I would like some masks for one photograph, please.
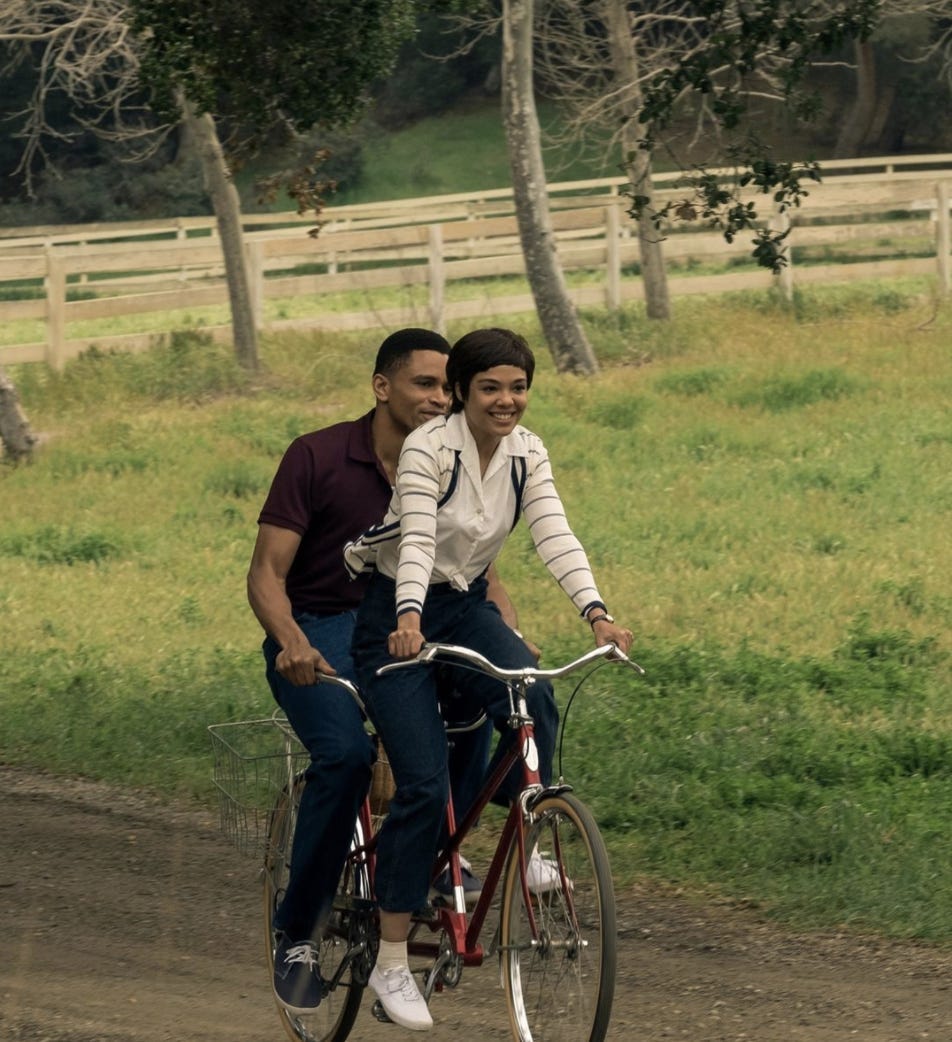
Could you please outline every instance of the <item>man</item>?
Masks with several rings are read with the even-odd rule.
[[[404,329],[387,336],[378,352],[371,381],[376,405],[365,416],[301,436],[292,443],[282,459],[259,518],[259,530],[248,575],[248,600],[265,633],[266,675],[275,698],[311,756],[293,844],[288,888],[274,919],[276,938],[274,985],[276,997],[292,1013],[307,1014],[319,1004],[323,988],[317,970],[315,939],[327,915],[349,846],[354,820],[369,783],[373,754],[357,705],[342,688],[316,682],[319,673],[355,679],[350,649],[354,621],[368,578],[351,580],[344,566],[343,546],[385,516],[403,440],[416,426],[446,412],[451,401],[445,373],[449,344],[440,334],[424,329]],[[454,786],[471,791],[482,778],[492,730],[485,727],[458,742],[451,768]],[[517,626],[513,607],[491,569],[489,595],[513,629]],[[471,896],[478,896],[479,882],[471,875],[465,880]]]

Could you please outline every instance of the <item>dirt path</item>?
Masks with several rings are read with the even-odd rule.
[[[233,854],[210,818],[82,783],[65,784],[0,766],[0,1040],[12,1042],[284,1042],[260,956],[258,888],[253,867]],[[717,1042],[904,1042],[952,1039],[952,954],[920,946],[823,935],[791,935],[759,920],[753,912],[720,905],[702,907],[673,897],[631,893],[620,895],[620,970],[610,1040]],[[468,971],[459,990],[434,997],[434,1042],[458,1038],[493,1042],[510,1038],[492,965]],[[351,1038],[356,1042],[407,1037],[399,1028],[375,1023],[366,1001]]]

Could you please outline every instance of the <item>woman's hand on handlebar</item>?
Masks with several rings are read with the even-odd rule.
[[[627,655],[633,643],[633,634],[631,630],[624,628],[616,623],[605,620],[596,619],[592,627],[595,639],[596,646],[601,646],[611,643],[616,645],[621,651]]]
[[[419,612],[409,611],[401,614],[398,618],[397,629],[390,633],[388,637],[388,650],[391,656],[397,659],[407,659],[415,657],[420,651],[425,643],[425,639],[420,629],[421,618]]]

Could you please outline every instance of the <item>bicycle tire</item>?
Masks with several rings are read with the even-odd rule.
[[[352,963],[341,966],[348,951],[349,926],[341,919],[347,915],[335,906],[354,896],[366,897],[370,891],[365,869],[348,862],[343,871],[337,894],[344,901],[336,903],[319,948],[318,962],[322,979],[332,982],[340,971],[340,978],[335,985],[327,990],[320,1004],[313,1013],[304,1016],[291,1013],[274,997],[280,1021],[291,1042],[344,1042],[353,1027],[362,999],[367,976],[359,980]],[[274,913],[282,897],[288,876],[292,843],[300,794],[304,784],[303,778],[297,778],[292,794],[286,789],[278,798],[270,816],[264,864],[263,904],[266,958],[269,982],[273,974],[275,941],[272,923]],[[363,844],[360,821],[355,824],[354,845]]]
[[[559,868],[559,878],[571,880],[569,887],[555,886],[546,893],[529,895],[532,911],[539,930],[539,943],[533,945],[529,918],[523,894],[518,847],[514,841],[506,869],[502,899],[500,932],[503,978],[512,1033],[517,1042],[603,1042],[611,1015],[617,962],[616,924],[614,890],[607,853],[595,820],[586,806],[569,792],[543,797],[533,810],[532,821],[526,827],[526,856],[535,848]]]

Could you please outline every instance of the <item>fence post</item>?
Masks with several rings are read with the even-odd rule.
[[[60,371],[65,363],[65,324],[66,278],[65,263],[52,246],[45,249],[47,273],[45,280],[47,343],[46,360],[51,367]]]
[[[946,296],[952,291],[952,259],[949,254],[952,249],[952,236],[950,236],[950,200],[947,182],[941,182],[936,185],[937,207],[936,242],[939,291],[941,295]]]
[[[793,286],[792,253],[788,242],[785,243],[781,251],[787,263],[782,266],[776,276],[779,285],[786,300],[793,301]],[[781,211],[778,207],[770,220],[770,227],[773,232],[780,234],[790,231],[790,219],[786,210]]]
[[[605,209],[606,265],[606,306],[611,310],[617,310],[621,305],[620,219],[617,204],[613,203]]]
[[[438,224],[430,224],[428,230],[429,252],[428,266],[429,282],[429,304],[431,328],[441,333],[445,333],[444,303],[445,273],[443,251],[442,226]]]
[[[264,309],[264,269],[262,253],[262,245],[260,241],[246,239],[244,244],[245,250],[249,291],[252,314],[255,329],[260,331],[263,327]]]
[[[186,242],[187,238],[187,231],[183,218],[178,218],[175,223],[175,237],[177,242],[182,243]],[[179,268],[178,278],[182,283],[187,282],[188,278],[188,273],[186,265],[182,264]]]

